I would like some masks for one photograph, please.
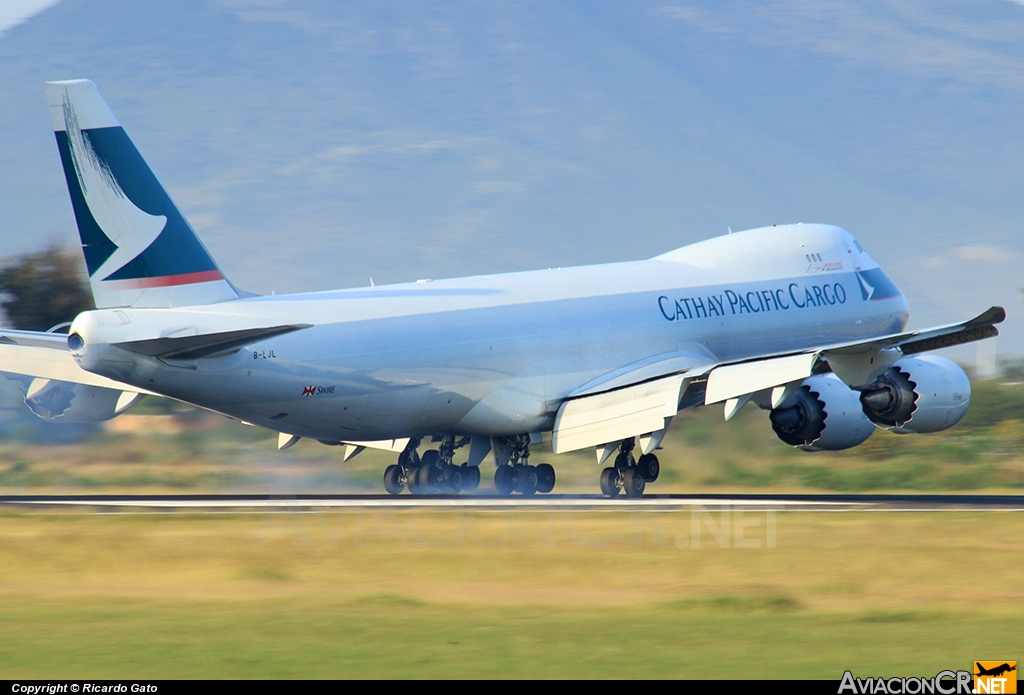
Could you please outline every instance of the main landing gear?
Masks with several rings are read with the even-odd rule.
[[[424,451],[422,457],[416,452],[421,440],[415,438],[411,439],[405,450],[399,455],[398,463],[387,467],[384,473],[384,485],[387,492],[392,495],[399,495],[407,486],[411,494],[418,495],[440,492],[456,494],[462,490],[477,489],[480,481],[479,467],[466,464],[455,465],[453,459],[455,450],[469,443],[469,437],[464,437],[457,442],[453,436],[447,436],[442,438],[439,448]]]
[[[530,439],[528,435],[521,435],[515,438],[505,438],[503,442],[493,449],[497,466],[495,471],[494,480],[495,489],[500,496],[510,496],[514,491],[528,496],[537,493],[548,493],[552,491],[556,480],[554,468],[549,464],[530,465],[528,461],[530,455],[529,450]]]
[[[655,454],[645,454],[640,456],[639,460],[634,460],[633,451],[635,444],[635,438],[623,439],[613,467],[604,468],[600,477],[600,485],[602,493],[609,497],[615,497],[619,495],[620,490],[624,490],[627,496],[631,498],[637,498],[643,496],[647,483],[656,481],[660,473],[660,464]]]

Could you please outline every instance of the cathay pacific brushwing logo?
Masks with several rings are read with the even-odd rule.
[[[867,270],[858,270],[856,274],[863,301],[878,301],[901,296],[901,292],[879,267]]]
[[[167,222],[167,217],[163,215],[152,215],[138,208],[126,195],[110,167],[95,151],[88,132],[81,129],[73,107],[65,95],[63,102],[65,123],[71,157],[78,182],[90,212],[100,228],[117,248],[93,274],[100,279],[106,278],[136,258],[152,244],[162,232]]]
[[[869,284],[863,277],[862,273],[858,272],[857,275],[862,295],[862,297],[865,301],[869,301],[874,293],[875,288]]]

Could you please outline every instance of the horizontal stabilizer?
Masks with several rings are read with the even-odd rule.
[[[68,352],[67,335],[62,333],[55,333],[2,329],[0,333],[0,345],[13,345],[44,348]]]
[[[118,347],[143,355],[160,359],[193,360],[237,349],[244,346],[310,327],[310,324],[294,324],[260,328],[247,329],[180,337],[169,337],[117,343]]]
[[[42,347],[37,345],[11,343],[12,332],[4,331],[0,340],[0,372],[70,383],[101,387],[124,392],[151,393],[83,370],[74,359],[66,344],[66,336],[59,336],[64,349],[57,349],[53,346]],[[39,340],[44,342],[43,336],[53,335],[39,333]]]

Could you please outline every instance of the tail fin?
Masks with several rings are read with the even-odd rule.
[[[238,298],[239,294],[227,280],[132,143],[93,82],[88,79],[45,83],[45,91],[97,308],[185,306],[207,304]]]

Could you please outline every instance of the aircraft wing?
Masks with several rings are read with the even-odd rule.
[[[559,406],[552,438],[553,453],[560,453],[608,443],[630,437],[639,437],[644,454],[657,447],[673,416],[680,410],[693,405],[727,402],[727,416],[736,412],[751,394],[771,388],[773,406],[783,401],[792,393],[786,386],[796,384],[813,374],[823,358],[831,370],[853,389],[871,383],[900,357],[985,339],[999,334],[995,326],[1006,318],[1002,307],[993,308],[966,322],[863,340],[811,347],[798,351],[763,355],[734,361],[717,361],[696,353],[672,353],[618,370],[594,380],[570,395]],[[598,458],[603,461],[611,452],[598,450]],[[693,387],[706,380],[703,393]]]
[[[820,358],[824,358],[833,372],[852,388],[864,386],[872,382],[899,358],[923,352],[977,341],[999,335],[995,325],[1005,320],[1005,310],[1001,307],[993,307],[969,321],[921,330],[898,333],[878,338],[813,347],[797,352],[761,356],[736,362],[717,365],[710,371],[705,396],[706,405],[744,396],[764,389],[778,387],[811,376]]]
[[[1007,315],[1002,307],[992,307],[980,315],[967,321],[928,329],[905,332],[868,340],[849,342],[825,347],[820,350],[834,354],[852,354],[898,347],[903,356],[959,345],[984,339],[998,335],[995,325],[1004,321]]]

